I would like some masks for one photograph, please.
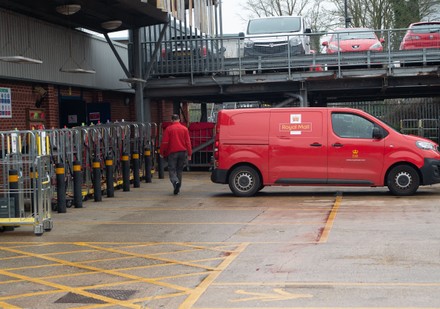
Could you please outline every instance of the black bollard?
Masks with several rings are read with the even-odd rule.
[[[74,195],[74,199],[73,203],[75,208],[81,208],[83,207],[82,202],[82,170],[81,163],[78,161],[74,161],[73,164],[73,183],[74,189],[73,187]]]
[[[151,174],[152,165],[151,156],[151,152],[150,148],[146,148],[144,152],[145,170],[145,182],[147,183],[151,183],[152,179]]]
[[[124,153],[123,153],[121,158],[122,166],[123,186],[123,191],[130,191],[130,165],[129,158],[128,154]]]
[[[102,197],[101,178],[101,171],[100,160],[96,157],[93,161],[92,165],[93,179],[94,199],[95,202],[99,202],[102,201]]]
[[[19,202],[19,186],[18,179],[19,181],[18,171],[16,170],[9,170],[9,176],[8,178],[10,195],[11,199],[9,203],[7,203],[11,206],[10,204],[13,200],[14,206],[14,212],[12,215],[11,210],[9,213],[15,218],[16,218],[20,217]]]
[[[140,186],[140,157],[138,152],[133,152],[132,157],[133,175],[133,184],[134,188],[139,188]]]
[[[56,167],[55,172],[56,170],[56,177],[57,199],[57,207],[58,213],[66,213],[66,200],[65,171],[64,164],[60,163],[57,163],[55,167]]]
[[[106,185],[107,197],[114,197],[114,183],[113,166],[113,162],[112,157],[108,156],[105,161],[106,169]]]

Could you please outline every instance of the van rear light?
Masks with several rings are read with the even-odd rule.
[[[219,159],[219,148],[218,150],[219,145],[219,141],[217,141],[219,140],[215,141],[214,148],[214,159],[217,160]]]
[[[206,47],[202,47],[201,49],[201,53],[203,57],[206,57],[207,55],[207,48]]]
[[[166,57],[166,50],[167,49],[163,48],[162,47],[161,54],[162,59],[165,59]]]

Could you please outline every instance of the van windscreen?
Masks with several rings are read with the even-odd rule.
[[[249,35],[258,34],[283,33],[293,32],[297,32],[301,30],[301,17],[279,17],[277,18],[267,18],[250,20],[248,26],[247,32]]]

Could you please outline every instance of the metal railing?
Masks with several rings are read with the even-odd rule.
[[[378,67],[387,69],[390,73],[397,68],[407,66],[425,66],[440,63],[440,45],[429,48],[414,50],[399,50],[400,43],[407,29],[394,29],[390,30],[374,30],[378,37],[382,39],[383,51],[337,52],[333,54],[326,53],[321,44],[324,36],[330,36],[333,32],[308,34],[310,48],[314,51],[309,54],[296,54],[289,52],[290,46],[284,56],[275,56],[270,54],[257,57],[247,57],[244,53],[244,37],[210,38],[182,38],[160,42],[161,54],[154,57],[152,53],[158,42],[144,42],[143,47],[145,62],[151,64],[150,78],[172,76],[223,75],[240,75],[282,71],[290,73],[301,71],[334,71],[337,77],[342,77],[341,71],[357,68],[373,69]],[[287,42],[292,41],[293,38],[305,35],[292,35],[285,38]],[[272,36],[267,36],[268,41]]]

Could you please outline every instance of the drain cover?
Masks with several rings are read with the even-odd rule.
[[[70,293],[68,293],[57,300],[56,299],[55,303],[74,303],[93,304],[104,304],[105,302],[100,300],[81,295],[69,292]]]
[[[91,289],[86,291],[88,292],[115,299],[123,301],[123,300],[127,300],[138,291],[134,290],[106,290]]]
[[[54,302],[57,303],[73,303],[94,304],[104,304],[105,302],[98,299],[93,298],[69,292],[65,295]],[[134,290],[101,290],[94,289],[90,290],[87,290],[87,292],[92,293],[114,299],[123,301],[128,299],[138,291]]]

